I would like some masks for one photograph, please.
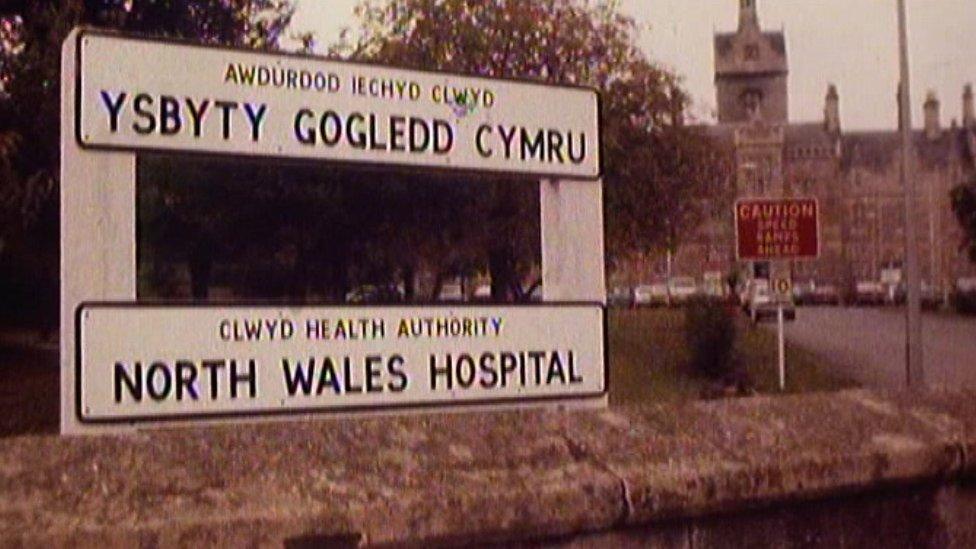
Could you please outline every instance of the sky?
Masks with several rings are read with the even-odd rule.
[[[823,118],[823,103],[828,83],[836,83],[840,95],[842,124],[848,130],[894,128],[898,119],[895,100],[898,78],[896,1],[892,0],[759,0],[759,17],[766,30],[785,29],[790,66],[789,85],[791,121],[817,121]],[[681,76],[694,101],[692,114],[701,121],[714,121],[715,102],[712,41],[713,32],[732,31],[737,27],[738,0],[620,0],[621,11],[635,18],[639,28],[638,42],[649,58],[672,69]],[[947,126],[953,118],[961,119],[961,96],[964,83],[976,81],[976,55],[972,54],[976,24],[976,0],[907,0],[913,113],[914,126],[922,124],[922,104],[928,91],[935,91],[942,103],[942,124]],[[295,31],[315,31],[320,51],[337,40],[341,27],[354,25],[353,7],[359,0],[299,0],[293,27]]]

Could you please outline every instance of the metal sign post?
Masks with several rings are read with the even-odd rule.
[[[912,162],[910,90],[910,80],[907,38],[907,19],[904,0],[898,0],[899,53],[900,63],[899,101],[901,144],[901,153],[900,176],[904,197],[905,223],[905,269],[907,287],[905,356],[906,360],[906,383],[910,389],[924,389],[925,383],[922,350],[921,304],[916,213],[916,185],[912,173]]]
[[[777,301],[778,365],[779,390],[784,391],[786,384],[786,371],[784,309],[784,304],[786,300],[791,298],[792,290],[792,282],[786,262],[780,261],[774,263],[772,286],[774,296]]]
[[[777,309],[778,337],[778,345],[779,385],[780,391],[784,391],[786,382],[785,346],[784,327],[784,315],[782,302],[779,302]]]

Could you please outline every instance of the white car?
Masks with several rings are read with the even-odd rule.
[[[778,314],[778,308],[783,307],[784,320],[795,320],[795,307],[791,297],[778,300],[774,295],[768,285],[753,285],[747,303],[747,311],[752,321],[756,323],[765,318],[776,318]]]
[[[696,281],[693,277],[674,277],[669,281],[668,288],[672,304],[680,304],[688,302],[693,298],[698,295],[699,291]]]
[[[444,283],[438,295],[438,301],[451,302],[460,302],[465,301],[465,298],[461,284],[457,282]]]
[[[490,284],[480,284],[475,290],[472,296],[473,299],[477,301],[488,301],[492,298],[491,292],[491,288]]]
[[[962,293],[976,293],[976,277],[961,277],[956,280],[955,288],[957,292]]]
[[[666,284],[662,283],[655,283],[651,284],[638,285],[634,290],[633,295],[633,302],[635,306],[661,306],[667,304],[668,292],[668,288]]]
[[[870,281],[858,281],[855,283],[854,300],[855,305],[883,305],[886,299],[887,293],[884,287],[880,282]]]

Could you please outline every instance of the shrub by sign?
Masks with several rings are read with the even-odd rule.
[[[819,210],[817,201],[812,198],[791,198],[787,199],[745,199],[737,201],[735,206],[736,238],[737,257],[741,260],[763,261],[768,260],[813,259],[819,255]]]

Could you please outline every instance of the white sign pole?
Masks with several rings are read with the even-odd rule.
[[[62,51],[61,111],[61,170],[60,187],[61,217],[60,227],[61,239],[60,335],[61,359],[61,392],[60,427],[62,433],[77,434],[84,430],[75,413],[74,399],[77,383],[75,368],[76,337],[75,318],[77,307],[86,300],[134,300],[136,296],[136,245],[135,238],[136,154],[124,151],[90,151],[82,149],[74,137],[74,125],[77,29],[65,40]]]
[[[779,387],[781,391],[785,391],[786,376],[785,353],[784,320],[783,304],[779,302],[777,309],[778,337],[778,361],[779,383]]]
[[[603,229],[602,186],[593,182],[555,179],[543,179],[540,183],[540,198],[543,298],[546,302],[571,301],[605,302],[606,296]]]

